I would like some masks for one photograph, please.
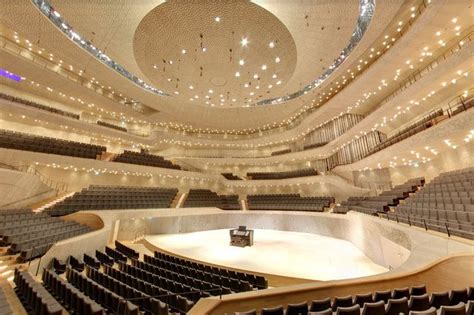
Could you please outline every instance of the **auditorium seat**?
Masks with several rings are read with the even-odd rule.
[[[361,310],[362,315],[385,315],[385,304],[383,301],[379,301],[377,302],[368,302],[363,304],[362,311]]]
[[[98,125],[109,128],[125,132],[129,131],[127,129],[127,128],[119,126],[113,124],[98,120],[97,123]]]
[[[410,310],[409,315],[437,315],[437,311],[435,307],[430,307],[429,309],[422,311],[411,311]]]
[[[444,305],[450,305],[450,303],[449,292],[445,291],[446,292],[435,292],[431,293],[430,298],[430,304],[437,309]]]
[[[78,115],[73,113],[58,109],[48,106],[34,102],[30,101],[17,97],[12,96],[2,93],[0,93],[0,98],[3,99],[7,100],[12,102],[12,104],[16,103],[27,106],[32,107],[49,112],[78,120],[81,117]]]
[[[61,216],[73,213],[77,211],[86,210],[130,209],[142,209],[165,208],[169,208],[177,193],[177,189],[152,187],[115,186],[91,186],[83,190],[44,210],[49,214],[53,216]]]
[[[282,172],[255,172],[247,173],[247,177],[252,180],[270,180],[283,179],[303,177],[310,176],[314,176],[318,175],[317,171],[311,168],[312,169],[304,169]]]
[[[423,311],[429,309],[431,306],[430,302],[429,295],[425,293],[426,294],[420,295],[411,295],[409,299],[408,306],[409,310],[418,311]]]
[[[21,263],[42,256],[52,246],[59,241],[93,231],[90,227],[78,223],[73,221],[65,221],[59,218],[54,218],[43,212],[36,213],[29,209],[10,209],[2,210],[0,217],[0,246],[6,246],[8,254],[19,254],[17,261]]]
[[[261,194],[263,195],[248,195],[247,198],[249,210],[278,210],[301,211],[313,211],[322,212],[326,208],[330,207],[331,203],[334,203],[334,197],[302,197],[298,194],[273,194],[267,195]]]
[[[191,189],[188,194],[183,205],[184,208],[207,207],[216,207],[225,210],[242,210],[239,202],[239,197],[236,195],[219,195],[216,193],[207,189]]]
[[[12,131],[4,130],[0,130],[0,147],[11,149],[37,152],[50,154],[61,155],[83,158],[95,159],[104,152],[106,151],[106,147],[91,144],[65,140],[48,137],[34,135]]]
[[[335,314],[338,315],[360,315],[361,310],[359,305],[352,305],[354,306],[344,307],[338,307]]]
[[[331,300],[330,298],[326,298],[324,299],[316,300],[312,300],[309,309],[309,311],[314,312],[319,312],[324,311],[330,308],[331,308]]]
[[[35,280],[31,274],[26,271],[22,271],[18,269],[15,269],[13,282],[14,282],[16,286],[15,291],[26,310],[33,314],[48,315],[67,315],[66,310],[61,305],[40,283]]]
[[[112,162],[119,162],[124,163],[141,165],[157,167],[171,169],[181,170],[181,167],[172,163],[172,162],[167,160],[161,156],[147,153],[145,152],[137,152],[125,150],[125,151],[114,158]]]
[[[345,213],[350,210],[352,210],[372,215],[379,213],[385,213],[389,211],[391,207],[398,205],[403,200],[409,197],[409,194],[414,192],[424,185],[425,181],[424,178],[415,178],[409,180],[403,184],[396,186],[389,190],[383,192],[377,196],[357,197],[349,197],[348,201],[343,201],[340,206],[334,207],[334,213]]]
[[[313,300],[309,303],[305,302],[293,303],[289,303],[284,310],[286,315],[293,314],[323,315],[348,314],[378,315],[421,314],[432,314],[433,309],[439,313],[442,306],[451,306],[449,296],[453,297],[452,303],[455,303],[460,300],[456,305],[460,303],[465,304],[466,309],[474,307],[474,301],[468,293],[470,289],[453,289],[448,292],[438,293],[434,292],[430,293],[426,293],[426,286],[422,285],[412,285],[414,286],[403,288],[396,288],[389,290],[378,291],[371,293],[358,293],[353,296],[333,297],[332,302],[329,297],[323,299]],[[399,298],[392,298],[392,296],[403,296]],[[374,302],[370,302],[371,298]],[[271,309],[274,307],[267,307]]]
[[[308,306],[306,302],[301,302],[303,303],[293,304],[288,304],[286,308],[286,315],[307,315],[308,311]]]
[[[469,168],[446,173],[442,173],[427,184],[419,191],[407,198],[400,204],[396,208],[394,212],[387,213],[387,218],[390,220],[420,227],[424,229],[437,231],[470,239],[474,239],[474,169]]]
[[[450,306],[441,306],[439,313],[439,315],[466,315],[466,307],[465,303],[462,302],[458,303],[458,304]]]
[[[284,309],[282,305],[270,308],[263,308],[261,312],[261,315],[284,315]]]
[[[386,315],[391,315],[408,314],[408,301],[406,297],[402,297],[402,298],[395,299],[393,298],[388,300],[388,302],[386,306]]]

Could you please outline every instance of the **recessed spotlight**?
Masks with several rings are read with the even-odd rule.
[[[218,16],[214,18],[215,22],[220,22],[221,18],[220,20],[220,16],[219,18]]]
[[[272,48],[276,47],[275,46],[275,44],[273,41],[269,43],[269,47]]]
[[[271,89],[273,87],[270,83],[270,85],[268,85],[268,88]]]
[[[280,62],[280,58],[278,57],[276,57],[275,60],[276,63],[279,63]]]
[[[452,21],[452,23],[457,23],[457,18],[453,18]]]
[[[213,92],[212,88],[211,90],[210,88],[209,93],[212,94]]]
[[[254,74],[253,78],[256,79],[258,79],[258,74]]]
[[[156,64],[154,64],[153,67],[154,69],[158,69],[158,65]]]
[[[184,49],[182,49],[181,53],[184,54],[186,54],[186,50]]]
[[[272,77],[273,79],[277,78],[277,75],[275,74],[274,73]]]
[[[240,72],[237,71],[235,74],[236,77],[240,77]]]
[[[275,83],[278,85],[282,84],[281,83],[281,80],[280,80]]]
[[[195,88],[191,85],[190,84],[189,89],[193,90]]]
[[[245,64],[245,61],[242,59],[239,60],[239,65],[241,65],[241,66]]]
[[[248,40],[245,36],[244,39],[243,37],[240,43],[242,44],[240,45],[244,47],[248,45]]]
[[[263,70],[266,70],[267,68],[267,66],[265,64],[261,66],[262,71]]]

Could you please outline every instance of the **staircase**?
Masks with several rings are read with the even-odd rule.
[[[73,195],[74,195],[75,192],[71,192],[73,193],[62,194],[59,198],[57,197],[52,198],[32,206],[33,211],[36,212],[40,212],[56,204]]]
[[[183,193],[181,194],[177,194],[176,198],[177,200],[176,206],[172,206],[172,208],[179,208],[183,207],[184,204],[187,197],[187,193]]]

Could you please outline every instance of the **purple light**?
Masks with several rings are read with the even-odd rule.
[[[9,79],[19,82],[23,79],[19,76],[4,69],[1,69],[0,67],[0,75]]]

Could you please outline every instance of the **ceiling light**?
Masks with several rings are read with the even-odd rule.
[[[282,84],[281,83],[281,80],[280,80],[275,83],[278,85]]]
[[[275,74],[274,73],[272,77],[273,79],[277,78],[277,75]]]
[[[241,42],[240,42],[242,47],[244,47],[248,45],[248,40],[245,36],[245,38],[242,38]]]
[[[240,72],[236,72],[235,75],[236,77],[240,77]]]
[[[271,89],[273,87],[270,83],[270,85],[268,85],[268,88]]]
[[[207,50],[206,46],[205,48],[204,46],[202,49],[203,52],[206,52]]]
[[[267,68],[267,66],[265,64],[261,66],[262,71],[263,70],[266,70]]]
[[[213,92],[212,88],[211,90],[210,88],[209,93],[212,94]]]
[[[55,11],[53,12],[56,17],[60,17],[60,16],[59,12]]]
[[[191,85],[190,84],[189,89],[193,90],[195,88]]]
[[[275,60],[276,63],[279,63],[280,62],[280,58],[278,57],[276,57]]]
[[[158,65],[156,64],[154,64],[153,67],[154,69],[158,69]]]
[[[273,41],[269,43],[269,47],[272,48],[276,47],[275,46],[275,44]]]
[[[253,78],[256,79],[258,79],[258,74],[254,74]]]
[[[220,22],[220,16],[219,18],[218,16],[214,18],[215,22]]]
[[[246,62],[242,59],[239,60],[239,65],[243,66],[245,63]]]
[[[453,18],[452,21],[452,23],[456,23],[457,22],[457,18]]]
[[[186,50],[184,49],[183,48],[181,52],[183,53],[181,54],[186,54]]]

